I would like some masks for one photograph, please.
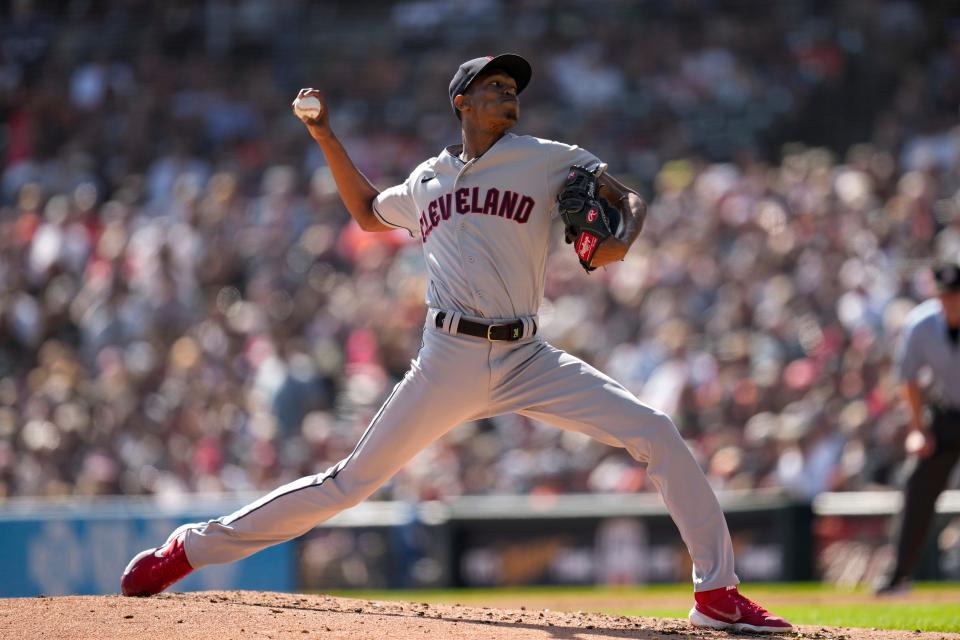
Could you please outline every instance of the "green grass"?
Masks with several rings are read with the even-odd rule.
[[[875,599],[864,589],[848,590],[815,583],[793,584],[750,584],[743,587],[742,592],[796,624],[841,627],[960,632],[960,583],[921,583],[907,596],[894,599]],[[553,587],[392,591],[349,591],[336,594],[348,597],[377,600],[398,600],[511,608],[596,611],[619,615],[685,618],[692,603],[691,588],[684,585],[657,585],[646,587]]]
[[[795,624],[820,626],[888,629],[955,632],[960,631],[960,604],[886,604],[870,606],[847,606],[843,607],[823,605],[797,606],[784,605],[770,608]],[[684,609],[668,608],[653,608],[619,609],[605,612],[626,615],[681,618],[687,615],[689,607]]]

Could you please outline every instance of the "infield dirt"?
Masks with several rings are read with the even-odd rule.
[[[99,639],[168,640],[248,638],[291,639],[410,639],[599,640],[632,638],[647,640],[682,640],[688,638],[720,638],[753,637],[717,632],[693,631],[684,620],[630,617],[588,613],[517,609],[495,609],[455,605],[359,600],[326,596],[248,592],[167,593],[145,599],[104,596],[44,597],[0,600],[0,639]],[[940,640],[960,640],[960,634],[893,631],[803,626],[792,637],[819,640]]]

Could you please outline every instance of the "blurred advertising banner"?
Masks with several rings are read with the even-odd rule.
[[[387,589],[440,588],[450,585],[450,542],[444,507],[435,503],[414,505],[400,502],[367,502],[342,513],[324,525],[309,532],[298,541],[298,588],[302,590]]]
[[[817,496],[813,505],[816,516],[813,532],[817,575],[823,581],[845,586],[872,584],[886,573],[893,563],[895,553],[893,536],[902,506],[902,493],[893,491],[826,493]],[[960,580],[960,491],[945,491],[937,501],[937,511],[926,540],[915,578],[922,580]]]
[[[176,590],[252,589],[277,591],[597,584],[622,585],[690,581],[690,558],[659,496],[652,494],[582,494],[578,495],[477,496],[422,503],[366,502],[342,513],[298,539],[265,550],[239,563],[204,568],[176,586]],[[231,512],[256,496],[206,498],[193,496],[188,504],[160,504],[141,499],[113,499],[68,503],[8,501],[0,509],[0,597],[45,595],[117,593],[122,570],[136,551],[159,544],[180,523],[201,521]],[[852,585],[867,582],[885,569],[890,557],[890,525],[901,506],[898,492],[822,493],[812,504],[798,503],[782,491],[723,492],[720,496],[735,547],[738,575],[747,582],[821,580]],[[919,578],[960,580],[960,491],[944,493]]]
[[[208,500],[191,498],[189,506],[167,505],[136,499],[113,499],[56,504],[45,502],[17,501],[0,505],[0,597],[21,597],[43,595],[88,595],[118,593],[120,576],[129,560],[139,551],[163,543],[173,529],[186,522],[200,522],[228,513],[245,504],[247,500],[225,499]],[[292,591],[295,586],[295,561],[294,544],[288,543],[271,548],[235,564],[210,567],[192,574],[175,587],[179,591],[246,589]]]
[[[467,587],[566,584],[605,584],[620,585],[689,581],[693,566],[677,530],[657,495],[620,495],[504,497],[496,504],[493,498],[461,499],[454,503],[449,523],[456,562],[453,571],[453,585]],[[737,571],[741,578],[752,581],[803,580],[813,578],[810,545],[811,512],[809,506],[795,504],[778,493],[755,493],[748,495],[727,494],[722,499],[737,556]]]

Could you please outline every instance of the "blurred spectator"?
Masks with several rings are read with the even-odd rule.
[[[956,108],[960,32],[940,7],[899,2],[831,3],[567,3],[438,0],[400,3],[174,2],[9,3],[0,34],[0,496],[260,490],[321,470],[347,454],[419,345],[425,286],[419,246],[401,234],[366,234],[350,223],[317,152],[287,107],[300,86],[326,90],[337,129],[365,174],[384,187],[407,175],[417,161],[457,139],[445,92],[452,64],[481,51],[519,50],[534,63],[535,80],[524,97],[523,131],[587,146],[650,195],[648,228],[625,262],[598,275],[610,288],[590,286],[569,250],[554,255],[541,320],[549,340],[596,363],[676,421],[717,488],[783,487],[806,500],[822,490],[860,489],[894,483],[903,474],[905,416],[895,400],[889,349],[911,307],[933,290],[920,265],[960,248],[960,135]],[[644,472],[621,452],[514,415],[462,425],[397,476],[377,496],[421,499],[468,493],[649,490]]]

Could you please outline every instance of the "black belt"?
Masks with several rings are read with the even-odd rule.
[[[503,324],[486,324],[465,319],[461,319],[458,324],[457,333],[483,338],[492,341],[517,341],[523,337],[524,329],[524,323],[519,321]],[[437,328],[442,329],[444,320],[447,316],[446,312],[441,311],[436,314],[435,324]],[[537,333],[537,323],[533,321],[532,336]]]

